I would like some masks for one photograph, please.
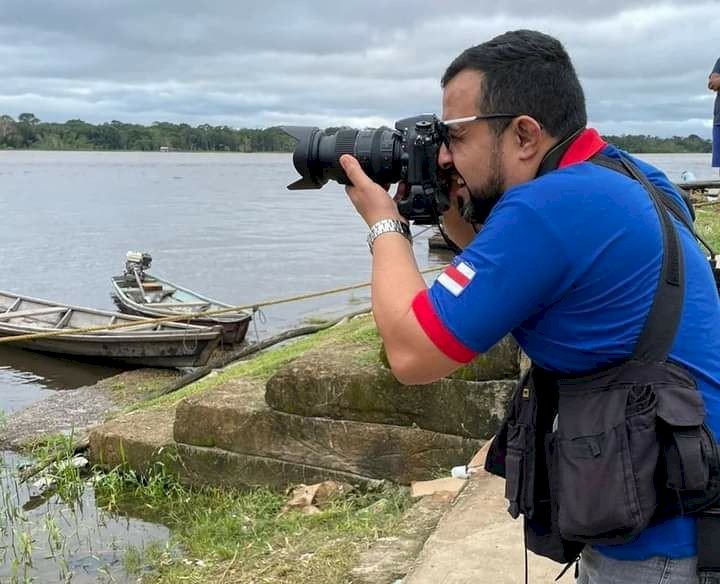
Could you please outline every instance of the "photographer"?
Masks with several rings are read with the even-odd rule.
[[[720,305],[712,272],[689,227],[691,213],[664,173],[615,149],[587,126],[584,95],[568,55],[556,39],[535,31],[511,31],[465,51],[452,62],[443,76],[443,116],[449,136],[437,162],[450,179],[452,207],[443,218],[449,234],[464,250],[428,289],[419,271],[406,235],[392,227],[372,230],[372,310],[394,374],[403,384],[426,384],[449,374],[511,333],[538,368],[560,378],[601,370],[629,360],[639,342],[665,271],[664,258],[669,257],[668,228],[679,236],[684,292],[677,310],[679,322],[668,356],[674,367],[687,372],[704,400],[705,421],[716,437],[720,434]],[[589,584],[657,582],[680,584],[712,581],[705,571],[698,577],[696,518],[676,516],[654,521],[621,543],[584,545],[577,582]],[[370,228],[387,219],[403,221],[387,191],[367,177],[355,159],[346,154],[339,160],[353,186],[347,187],[348,196]],[[672,201],[681,216],[672,215],[671,228],[659,221],[659,207],[640,180],[591,161],[598,155],[641,171],[654,193]],[[602,492],[604,482],[574,485],[579,499],[595,488]],[[603,456],[606,441],[591,447],[591,456]],[[545,387],[537,387],[537,404],[543,405]],[[482,225],[478,233],[464,218]],[[568,420],[560,413],[560,431]],[[620,508],[626,501],[609,501]]]

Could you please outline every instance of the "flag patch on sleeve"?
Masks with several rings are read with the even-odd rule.
[[[475,275],[475,271],[466,261],[462,261],[455,265],[449,265],[438,277],[436,281],[455,296],[459,296],[472,280]]]

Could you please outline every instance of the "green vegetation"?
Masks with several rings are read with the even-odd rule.
[[[60,123],[41,122],[33,113],[21,113],[17,120],[8,115],[0,115],[0,148],[56,150],[158,151],[162,148],[181,151],[278,152],[292,152],[296,141],[276,127],[261,129],[237,129],[226,126],[175,124],[167,122],[155,122],[150,126],[124,123],[116,120],[106,123],[95,125],[76,119]],[[647,135],[608,135],[603,138],[630,153],[711,153],[711,141],[693,134],[686,137],[661,138]],[[338,128],[328,128],[325,133],[333,133]]]
[[[716,251],[720,249],[720,213],[718,213],[717,206],[711,206],[706,209],[696,209],[696,220],[695,224],[699,235],[705,239]]]
[[[406,489],[389,486],[370,492],[352,491],[333,500],[318,513],[310,514],[282,509],[289,497],[265,488],[242,491],[227,489],[190,489],[182,486],[166,473],[161,465],[142,478],[131,471],[118,469],[96,478],[95,487],[97,500],[102,505],[111,500],[116,508],[132,515],[136,509],[143,509],[144,516],[162,517],[173,533],[172,541],[164,545],[150,545],[144,550],[129,548],[125,555],[124,568],[131,574],[144,576],[141,581],[158,583],[224,581],[295,583],[316,582],[342,582],[361,551],[377,538],[391,535],[398,529],[400,516],[410,503]]]
[[[602,137],[607,141],[628,152],[635,153],[710,153],[712,150],[712,140],[704,139],[694,134],[687,137],[660,138],[655,136],[643,135],[624,135],[620,136],[608,135]]]
[[[0,484],[0,500],[3,504],[0,516],[0,533],[6,536],[8,545],[0,549],[0,561],[13,569],[10,581],[14,583],[35,581],[33,558],[40,554],[57,564],[59,581],[70,582],[73,576],[68,564],[78,534],[61,527],[73,526],[72,514],[81,513],[83,493],[86,488],[94,489],[95,502],[106,514],[141,518],[165,524],[171,531],[171,540],[150,542],[141,549],[130,545],[123,554],[123,569],[143,583],[266,582],[271,583],[344,582],[359,553],[380,537],[392,536],[400,530],[400,516],[411,505],[407,489],[386,484],[371,490],[352,489],[340,491],[312,514],[285,508],[290,495],[263,488],[248,490],[193,488],[182,486],[159,461],[144,475],[122,466],[105,473],[97,468],[85,473],[71,464],[74,449],[72,438],[55,437],[35,450],[39,463],[52,463],[43,472],[53,494],[59,494],[67,507],[49,506],[40,525],[33,525],[20,503],[15,481],[6,468]],[[97,568],[99,581],[115,581],[101,564]]]
[[[287,344],[272,350],[266,351],[250,359],[231,364],[216,375],[208,376],[173,393],[131,406],[132,409],[164,408],[175,404],[186,397],[207,391],[219,386],[230,379],[242,377],[259,381],[266,381],[285,364],[308,351],[329,343],[355,343],[367,346],[367,350],[376,356],[381,344],[372,315],[365,315]]]
[[[292,152],[296,141],[278,128],[256,129],[236,129],[226,126],[212,126],[205,124],[193,127],[187,124],[175,124],[164,122],[155,122],[149,127],[136,124],[129,124],[117,121],[95,125],[77,119],[61,123],[41,122],[33,113],[22,113],[17,121],[7,115],[0,115],[0,149],[82,150],[145,151],[157,151],[162,148],[184,151],[233,152]]]

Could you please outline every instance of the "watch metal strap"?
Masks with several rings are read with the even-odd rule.
[[[372,254],[374,241],[382,234],[395,232],[403,235],[412,245],[412,237],[409,226],[408,224],[396,219],[384,219],[377,222],[371,226],[367,239],[367,242]]]

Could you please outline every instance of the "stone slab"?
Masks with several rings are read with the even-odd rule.
[[[466,463],[482,445],[482,441],[412,427],[301,416],[274,411],[262,401],[262,389],[243,382],[235,382],[197,396],[192,396],[178,403],[174,427],[174,438],[177,443],[207,448],[216,448],[233,453],[269,459],[377,479],[389,479],[403,484],[432,478],[456,465]]]
[[[126,464],[135,471],[142,472],[147,471],[155,461],[170,462],[174,455],[174,443],[172,435],[175,412],[173,408],[169,409],[130,412],[94,428],[89,434],[89,458],[92,463],[101,465],[107,469]]]
[[[312,484],[328,480],[333,480],[354,485],[372,485],[379,482],[370,477],[323,468],[314,467],[307,464],[299,464],[263,457],[239,454],[216,448],[208,448],[178,443],[176,447],[181,467],[176,470],[182,481],[191,485],[244,488],[267,486],[281,489],[300,484]]]
[[[414,426],[439,433],[486,439],[493,435],[504,416],[507,403],[515,386],[515,380],[478,381],[448,378],[424,386],[403,386],[393,376],[390,371],[377,361],[362,361],[362,349],[338,346],[307,354],[283,368],[268,381],[265,398],[269,406],[278,411],[296,415],[368,422],[405,426]]]

